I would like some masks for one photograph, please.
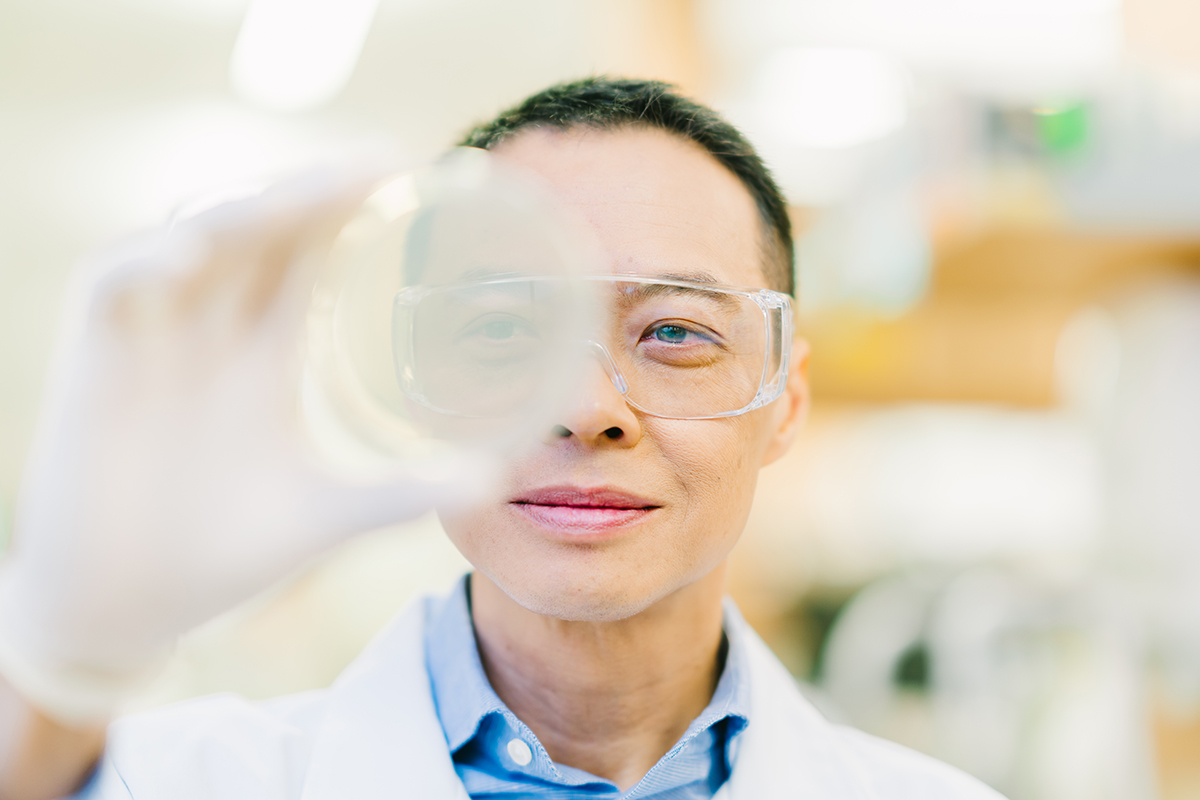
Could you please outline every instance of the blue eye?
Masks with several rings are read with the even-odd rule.
[[[480,327],[480,333],[488,339],[497,340],[511,339],[516,333],[516,325],[510,320],[495,320],[486,323]]]
[[[460,365],[470,364],[470,368],[487,371],[510,370],[536,361],[544,349],[535,323],[515,315],[500,313],[488,313],[475,318],[457,334],[446,352],[449,359]]]
[[[492,314],[479,317],[462,329],[457,338],[461,342],[471,342],[488,345],[510,344],[527,339],[536,339],[538,335],[536,326],[529,321],[515,316],[504,314]]]
[[[638,352],[641,357],[663,366],[685,368],[709,365],[726,354],[726,349],[719,335],[709,327],[684,320],[660,320],[646,328],[638,343]]]
[[[690,332],[684,327],[677,325],[664,325],[655,329],[652,333],[653,337],[660,341],[673,344],[681,344],[686,340]]]

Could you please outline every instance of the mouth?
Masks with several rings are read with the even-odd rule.
[[[575,535],[600,532],[639,523],[652,514],[659,506],[651,501],[633,494],[605,487],[597,488],[585,488],[569,486],[545,487],[525,493],[509,502],[516,510],[540,526]]]

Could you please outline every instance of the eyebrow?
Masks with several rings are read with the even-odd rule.
[[[648,277],[660,280],[672,280],[687,281],[699,283],[705,283],[717,285],[723,283],[710,273],[702,271],[693,271],[695,272],[677,273],[661,273],[643,277]]]
[[[626,274],[614,273],[610,276],[616,278],[627,277],[656,280],[672,280],[719,285],[723,285],[723,281],[718,280],[713,274],[702,270],[683,272],[667,272],[651,274],[630,273]],[[486,280],[496,278],[505,278],[536,277],[535,273],[528,274],[513,270],[511,266],[498,264],[486,266],[477,266],[460,273],[459,279],[465,281]],[[569,273],[560,277],[570,277]]]
[[[623,306],[665,295],[688,295],[701,298],[724,309],[728,310],[740,307],[740,301],[724,292],[715,289],[711,290],[694,286],[680,286],[658,283],[632,283],[621,293],[620,298]],[[661,280],[677,280],[718,285],[718,281],[703,273],[708,280],[697,280],[697,274],[683,275],[665,275],[645,276]]]
[[[511,266],[493,265],[495,266],[479,266],[468,269],[456,276],[456,280],[462,282],[481,282],[495,279],[514,278],[518,279],[534,277],[534,275],[514,271]]]

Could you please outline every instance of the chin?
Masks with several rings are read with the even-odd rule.
[[[566,565],[531,565],[527,568],[512,570],[478,568],[512,600],[527,610],[545,616],[566,621],[597,622],[614,622],[635,616],[692,581],[693,577],[671,574],[666,570],[641,567],[630,570],[597,569],[592,565]]]
[[[645,610],[667,592],[658,593],[639,587],[617,585],[596,579],[572,580],[543,575],[536,578],[528,576],[515,576],[507,580],[500,576],[488,575],[509,598],[529,611],[545,616],[566,621],[613,622],[631,617]]]

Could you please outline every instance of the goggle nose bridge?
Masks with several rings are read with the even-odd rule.
[[[585,350],[599,362],[609,379],[620,394],[627,395],[629,388],[626,380],[620,371],[608,348],[599,342],[592,339],[584,339],[579,341]]]

